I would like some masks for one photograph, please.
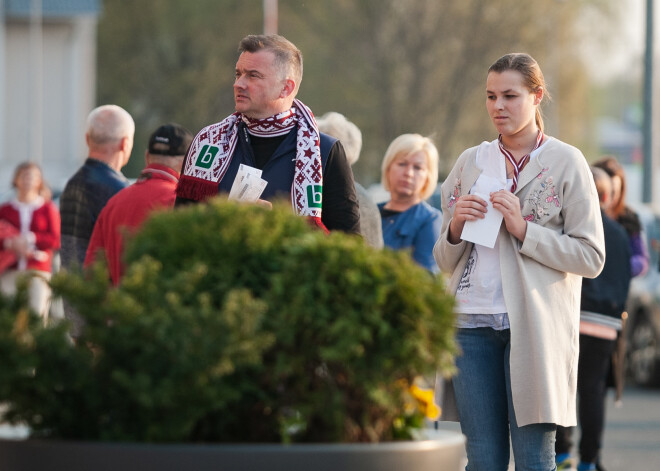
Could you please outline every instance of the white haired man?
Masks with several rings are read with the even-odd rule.
[[[120,171],[128,162],[132,151],[135,128],[134,120],[127,111],[116,105],[103,105],[91,111],[87,119],[86,141],[88,148],[88,158],[67,183],[60,199],[61,229],[61,261],[63,269],[83,265],[87,249],[96,219],[109,199],[119,191],[130,184]],[[82,325],[82,321],[70,305],[64,301],[64,315],[73,323],[71,335],[76,338]]]
[[[104,105],[92,110],[87,119],[86,141],[88,146],[88,158],[67,183],[60,199],[60,210],[62,221],[62,244],[61,255],[63,267],[68,268],[74,265],[82,266],[96,219],[108,200],[116,193],[127,186],[129,182],[120,171],[128,162],[132,151],[135,126],[133,119],[127,111],[117,105]]]

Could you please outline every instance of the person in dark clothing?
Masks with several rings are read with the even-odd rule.
[[[88,146],[88,157],[83,165],[68,181],[60,198],[61,230],[61,261],[63,269],[69,269],[76,266],[82,267],[96,220],[108,200],[119,191],[130,184],[120,171],[128,162],[132,151],[135,128],[134,120],[127,111],[117,105],[104,105],[92,110],[87,119],[86,141]],[[82,325],[82,321],[69,304],[64,301],[64,314],[72,323],[71,335],[75,338],[78,334]]]
[[[129,182],[120,171],[127,164],[132,151],[135,126],[130,114],[117,105],[105,105],[92,110],[87,119],[86,141],[89,149],[86,161],[67,183],[60,197],[60,209],[62,225],[62,239],[61,258],[63,267],[82,266],[96,219],[108,200],[116,193],[127,186]]]
[[[611,156],[604,156],[593,164],[592,166],[603,169],[610,177],[612,182],[612,200],[607,209],[607,213],[609,217],[619,223],[626,231],[629,237],[629,242],[631,253],[630,265],[633,277],[644,275],[647,271],[649,266],[650,258],[646,241],[640,220],[636,212],[626,204],[626,181],[624,169],[615,157]]]
[[[580,333],[580,349],[578,367],[578,381],[579,421],[581,428],[581,437],[579,446],[580,462],[577,469],[581,471],[596,470],[598,465],[605,419],[605,403],[608,373],[612,354],[615,348],[617,336],[622,327],[622,317],[632,275],[630,262],[631,254],[628,236],[625,229],[605,214],[612,199],[612,184],[609,176],[602,168],[591,167],[600,199],[606,250],[606,258],[604,267],[600,275],[593,279],[583,279],[581,296]],[[571,439],[573,427],[558,427],[555,444],[557,465],[559,470],[571,468],[570,450],[572,445]]]
[[[235,112],[220,122],[205,127],[195,137],[186,158],[177,190],[176,206],[196,201],[203,201],[220,193],[229,193],[241,164],[261,170],[261,177],[267,184],[261,196],[261,203],[266,205],[276,198],[288,198],[295,213],[309,218],[310,222],[325,230],[337,230],[358,234],[360,230],[359,210],[352,171],[340,141],[320,132],[310,109],[296,98],[302,77],[302,54],[294,44],[279,35],[249,35],[242,39],[238,50],[240,54],[236,65],[234,86]]]

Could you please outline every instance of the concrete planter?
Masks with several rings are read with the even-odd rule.
[[[245,470],[290,471],[304,470],[325,471],[399,471],[404,470],[427,471],[458,471],[464,468],[464,437],[458,432],[439,430],[429,430],[425,440],[371,444],[338,444],[254,445],[232,444],[208,445],[164,445],[72,442],[49,440],[0,440],[0,469],[11,471],[31,471],[39,469],[70,471],[145,471],[156,470],[160,471],[189,470],[202,471]]]

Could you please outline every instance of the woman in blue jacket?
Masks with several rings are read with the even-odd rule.
[[[390,191],[390,201],[378,205],[382,215],[383,239],[386,246],[396,250],[403,249],[410,250],[413,258],[416,262],[433,273],[437,273],[439,270],[432,253],[433,247],[440,234],[442,218],[441,212],[424,201],[435,191],[438,177],[438,151],[431,140],[418,134],[403,134],[392,141],[385,154],[382,165],[382,182],[384,189]]]

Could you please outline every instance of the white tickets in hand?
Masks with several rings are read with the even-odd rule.
[[[484,218],[471,221],[466,221],[461,235],[461,239],[490,248],[493,248],[499,232],[503,217],[502,213],[493,208],[490,198],[490,193],[501,190],[505,183],[498,179],[485,175],[481,175],[477,181],[471,192],[486,201],[487,205],[487,211]]]
[[[239,193],[241,189],[241,184],[245,178],[249,175],[254,175],[260,178],[262,173],[263,172],[259,169],[242,164],[240,164],[239,169],[237,173],[231,189],[230,188],[229,199],[236,200]]]
[[[267,182],[259,177],[249,174],[243,180],[240,186],[241,187],[236,200],[243,202],[250,202],[252,203],[257,201],[261,195],[267,184]]]
[[[229,199],[244,202],[254,203],[258,200],[266,186],[268,182],[261,178],[262,171],[256,168],[241,164],[238,171],[229,194]]]

